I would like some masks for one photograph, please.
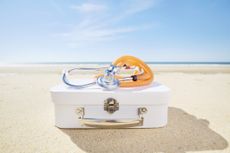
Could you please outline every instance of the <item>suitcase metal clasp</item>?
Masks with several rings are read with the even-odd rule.
[[[104,110],[111,114],[118,110],[119,110],[119,104],[116,99],[112,98],[107,98],[104,102]]]

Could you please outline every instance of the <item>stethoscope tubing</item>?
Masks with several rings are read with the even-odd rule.
[[[80,89],[92,86],[98,84],[103,87],[105,88],[105,86],[103,86],[100,82],[99,84],[100,78],[98,78],[94,81],[89,83],[83,84],[76,84],[69,81],[68,76],[69,74],[75,70],[83,70],[94,71],[92,70],[96,71],[107,68],[109,67],[105,67],[91,68],[82,67],[80,68],[75,68],[69,69],[64,71],[62,77],[62,81],[67,85],[71,87],[73,87],[77,89]],[[120,81],[131,81],[134,79],[131,77],[125,77],[118,79],[118,82],[119,80],[118,85]]]

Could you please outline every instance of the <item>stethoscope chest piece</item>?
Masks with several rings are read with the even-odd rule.
[[[116,66],[112,65],[111,65],[107,68],[109,69],[106,69],[103,76],[99,76],[97,79],[97,84],[102,87],[108,90],[113,90],[119,87],[120,83],[120,81],[119,80],[115,78],[115,75],[118,70]]]
[[[120,83],[119,84],[119,80],[116,79],[110,80],[109,81],[103,76],[99,77],[97,79],[97,84],[102,87],[108,90],[113,90],[118,88]]]

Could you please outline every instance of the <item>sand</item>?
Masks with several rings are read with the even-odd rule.
[[[61,69],[66,66],[24,66],[12,66],[0,66],[0,153],[78,153],[82,152],[97,153],[151,153],[155,152],[172,153],[183,153],[187,152],[198,153],[229,153],[230,149],[229,145],[230,141],[230,66],[224,66],[162,66],[154,67],[156,81],[163,83],[172,89],[172,97],[169,109],[169,122],[167,127],[156,129],[108,129],[102,130],[94,129],[88,130],[64,129],[60,129],[54,126],[54,109],[49,92],[49,88],[61,82],[60,77]]]

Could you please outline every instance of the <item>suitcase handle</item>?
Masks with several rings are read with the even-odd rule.
[[[122,120],[107,120],[103,119],[89,118],[84,118],[85,110],[84,112],[84,107],[80,107],[78,108],[77,108],[76,112],[79,117],[79,118],[81,125],[84,125],[89,127],[104,128],[126,128],[130,127],[143,126],[144,120],[143,114],[147,112],[147,108],[143,107],[140,107],[136,110],[138,110],[138,114],[139,118],[138,119]]]

